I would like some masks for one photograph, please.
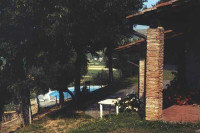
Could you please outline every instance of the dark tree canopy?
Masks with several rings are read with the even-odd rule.
[[[101,0],[51,0],[47,1],[41,0],[0,0],[0,54],[1,60],[0,64],[1,68],[0,77],[2,79],[0,82],[0,104],[1,106],[5,105],[5,101],[4,96],[8,95],[12,95],[22,102],[23,117],[25,125],[29,125],[29,119],[30,93],[33,92],[44,92],[50,88],[63,91],[71,83],[75,81],[75,89],[78,97],[80,92],[80,80],[83,75],[87,73],[87,66],[88,62],[86,54],[89,53],[95,54],[99,50],[107,48],[109,59],[112,59],[113,48],[117,46],[122,39],[130,34],[130,27],[127,23],[125,17],[130,14],[138,11],[143,6],[143,0],[109,0],[105,1]]]

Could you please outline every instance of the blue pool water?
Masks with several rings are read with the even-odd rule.
[[[102,87],[100,86],[90,86],[90,90],[89,87],[89,85],[87,88],[89,91],[90,92],[94,91],[100,88]],[[49,94],[49,95],[54,97],[58,97],[56,98],[59,99],[59,92],[57,91],[55,91]],[[64,99],[71,98],[70,94],[66,92],[63,92],[64,96]],[[68,89],[74,94],[74,87],[69,87]],[[81,86],[81,92],[83,87],[84,86]]]

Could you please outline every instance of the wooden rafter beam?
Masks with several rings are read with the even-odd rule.
[[[142,38],[146,40],[147,38],[147,36],[134,30],[133,29],[133,33],[134,35],[140,37],[138,38]]]
[[[137,67],[139,67],[139,65],[135,63],[128,60],[127,62]]]

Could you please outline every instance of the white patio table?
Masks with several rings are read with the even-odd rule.
[[[115,105],[116,107],[116,112],[117,116],[119,113],[119,109],[118,105],[114,104],[117,102],[117,99],[106,99],[98,102],[100,105],[100,117],[102,120],[103,114],[103,105],[110,105],[109,109],[109,113],[110,113],[111,105]]]

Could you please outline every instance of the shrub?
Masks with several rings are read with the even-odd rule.
[[[120,101],[115,104],[118,104],[120,111],[120,112],[129,111],[138,111],[138,110],[140,106],[140,101],[137,95],[135,94],[130,94],[125,97],[119,100]]]
[[[98,74],[94,76],[92,80],[93,80],[93,84],[100,85],[104,85],[108,84],[109,79],[108,78],[109,76],[107,72],[103,70],[99,72],[98,73]]]
[[[186,88],[188,89],[183,88],[182,89],[178,83],[177,74],[178,73],[171,73],[175,75],[175,78],[170,82],[171,83],[167,85],[167,89],[164,89],[163,92],[163,107],[166,108],[175,104],[178,105],[182,105],[195,104],[199,104],[200,102],[199,96],[200,92],[200,91],[194,89]]]

